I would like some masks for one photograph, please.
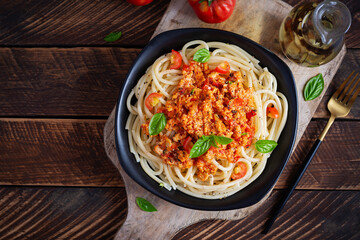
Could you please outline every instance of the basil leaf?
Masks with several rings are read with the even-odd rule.
[[[190,152],[190,158],[195,158],[200,156],[207,152],[211,145],[212,146],[218,148],[220,147],[216,144],[218,143],[222,145],[226,145],[232,142],[234,140],[233,139],[221,136],[211,135],[209,136],[203,136],[197,140],[197,141],[192,148]]]
[[[216,148],[220,148],[219,147],[216,142],[215,138],[212,136],[210,136],[210,145]]]
[[[255,143],[255,147],[257,150],[258,151],[262,153],[268,153],[274,150],[277,145],[278,145],[276,141],[272,140],[259,140]]]
[[[306,101],[312,100],[318,97],[322,92],[324,88],[324,82],[322,74],[321,73],[311,78],[306,84],[304,90],[304,97]]]
[[[247,135],[247,132],[243,132],[242,134],[241,132],[241,136]]]
[[[209,61],[210,57],[210,53],[208,49],[203,48],[199,50],[194,54],[193,59],[193,60],[197,62],[204,63],[208,61]]]
[[[217,143],[218,143],[222,145],[226,145],[232,142],[233,140],[233,139],[222,136],[218,136],[214,135],[213,136]]]
[[[152,135],[156,135],[158,134],[165,128],[166,124],[166,116],[162,113],[156,113],[151,119],[149,125],[149,134]]]
[[[113,32],[109,34],[103,39],[108,42],[113,42],[117,40],[121,37],[122,33],[120,32]]]
[[[154,212],[158,210],[150,203],[150,202],[143,198],[137,197],[136,200],[137,205],[139,206],[141,210],[148,212]]]
[[[195,158],[200,156],[202,155],[210,148],[211,144],[211,138],[208,136],[202,136],[202,137],[198,139],[191,149],[189,157],[191,158]]]

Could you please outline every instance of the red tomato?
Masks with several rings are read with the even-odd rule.
[[[185,151],[189,154],[190,154],[191,149],[193,146],[192,139],[189,135],[185,140],[183,144],[183,147]]]
[[[267,107],[267,116],[273,118],[277,118],[279,117],[279,113],[277,109],[274,107]]]
[[[151,111],[155,105],[157,105],[159,102],[159,97],[160,99],[163,95],[159,93],[151,93],[145,100],[145,106]]]
[[[246,113],[246,117],[249,121],[253,116],[256,116],[256,111],[252,110],[251,111]]]
[[[215,71],[221,74],[226,74],[230,72],[230,66],[228,62],[226,61],[224,61],[215,68]]]
[[[172,50],[171,61],[170,69],[179,69],[181,66],[182,61],[182,57],[180,53],[174,50]]]
[[[199,19],[207,23],[219,23],[224,21],[230,17],[235,7],[236,0],[202,0],[204,1],[198,0],[188,0],[189,3],[195,12]]]
[[[245,163],[243,162],[238,162],[236,167],[235,167],[231,176],[232,179],[234,180],[239,179],[245,176],[247,172],[247,167]]]
[[[139,6],[143,6],[148,4],[152,2],[154,0],[125,0],[128,2],[134,5]]]

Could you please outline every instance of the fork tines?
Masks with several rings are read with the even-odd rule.
[[[356,90],[356,88],[360,81],[360,77],[358,77],[359,73],[356,73],[354,77],[351,77],[354,75],[355,71],[353,71],[341,85],[335,93],[334,93],[333,97],[340,102],[347,105],[351,107],[359,93],[360,93],[360,85]],[[350,78],[351,80],[350,84],[348,84]],[[353,84],[356,79],[358,80]],[[345,85],[347,87],[344,89]],[[356,92],[353,94],[354,90]]]

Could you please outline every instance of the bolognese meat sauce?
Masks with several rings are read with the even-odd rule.
[[[255,130],[255,122],[254,117],[256,114],[252,88],[247,88],[240,72],[233,71],[223,74],[210,70],[207,63],[200,63],[192,61],[188,65],[184,65],[182,70],[183,76],[171,98],[166,103],[166,104],[157,111],[166,114],[167,122],[165,129],[169,134],[160,133],[159,135],[155,136],[157,143],[154,150],[164,161],[167,165],[176,166],[183,170],[187,169],[193,166],[197,167],[197,175],[201,180],[206,181],[210,175],[216,173],[217,167],[212,163],[216,159],[222,159],[234,163],[242,157],[241,148],[246,147],[251,145]],[[206,153],[199,157],[195,158],[189,158],[189,146],[191,146],[202,136],[211,134],[231,138],[234,140],[229,145],[219,145],[219,148],[211,147]],[[142,127],[146,130],[149,123],[145,123]],[[235,179],[236,175],[231,176]]]

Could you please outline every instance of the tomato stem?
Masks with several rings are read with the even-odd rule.
[[[208,2],[208,6],[210,6],[214,0],[207,0]],[[200,4],[204,1],[206,0],[200,0],[199,3]]]

